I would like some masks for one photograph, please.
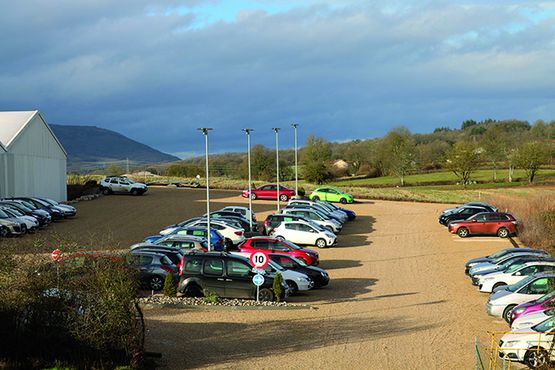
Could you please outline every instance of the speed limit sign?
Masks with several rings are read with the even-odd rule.
[[[251,263],[255,268],[262,269],[268,265],[268,257],[265,253],[261,252],[257,252],[252,254],[251,253],[250,260]]]

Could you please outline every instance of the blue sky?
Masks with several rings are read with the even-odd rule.
[[[555,119],[555,2],[483,0],[429,1],[390,0],[372,1],[341,0],[329,1],[249,0],[229,1],[207,0],[81,0],[32,0],[4,4],[0,19],[0,110],[41,110],[49,123],[94,125],[114,130],[166,152],[187,156],[203,152],[203,140],[196,127],[211,126],[211,152],[239,151],[246,147],[242,127],[254,127],[253,144],[275,145],[271,127],[282,127],[280,142],[285,148],[293,146],[292,122],[300,123],[299,137],[301,144],[310,133],[335,141],[381,136],[393,127],[404,125],[414,132],[428,132],[439,126],[458,127],[464,119]]]

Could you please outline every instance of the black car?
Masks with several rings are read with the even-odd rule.
[[[253,232],[257,231],[258,227],[256,223],[252,224],[253,228],[251,231],[250,226],[249,220],[240,214],[235,212],[227,211],[216,211],[210,213],[210,218],[216,220],[222,218],[226,218],[231,219],[240,223],[242,228],[247,232]],[[206,217],[206,213],[205,215],[202,217]]]
[[[247,258],[226,253],[212,252],[207,253],[201,252],[196,253],[193,251],[183,257],[183,261],[178,288],[178,291],[188,296],[202,296],[207,291],[220,297],[256,299],[256,294],[257,290],[252,281],[254,274]],[[266,274],[264,277],[264,282],[259,289],[259,298],[263,301],[272,301],[276,298],[273,288],[274,276]],[[281,296],[281,300],[287,296],[288,286],[284,281]]]
[[[476,214],[484,212],[490,212],[485,207],[477,206],[463,206],[450,213],[442,214],[439,218],[439,223],[446,226],[452,221],[465,220]]]
[[[24,215],[34,217],[39,223],[39,227],[43,227],[49,224],[51,219],[46,215],[44,213],[37,210],[33,210],[16,201],[0,201],[0,206],[5,206],[16,210],[24,214]]]
[[[37,209],[41,209],[49,213],[53,221],[54,220],[60,220],[64,218],[64,213],[48,203],[35,198],[25,197],[15,197],[9,199],[17,200],[21,200],[26,202],[30,204]]]
[[[263,235],[269,235],[273,229],[279,226],[282,222],[287,221],[304,221],[306,220],[303,216],[288,214],[270,214],[266,219],[263,224],[263,229],[262,231]]]
[[[304,274],[308,276],[314,283],[314,287],[322,287],[328,285],[330,279],[328,273],[324,269],[317,267],[313,266],[309,266],[302,260],[288,255],[280,254],[276,254],[270,253],[269,255],[270,259],[286,269],[296,271]]]

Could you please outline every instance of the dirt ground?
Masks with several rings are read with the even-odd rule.
[[[502,320],[495,320],[487,315],[484,308],[487,296],[478,292],[464,274],[464,263],[469,259],[511,246],[509,241],[488,237],[463,239],[450,235],[437,221],[437,215],[444,205],[379,201],[365,201],[348,206],[357,212],[358,218],[344,227],[335,248],[320,250],[321,266],[330,272],[331,283],[328,287],[290,298],[288,302],[310,304],[314,309],[276,310],[168,309],[146,310],[147,328],[147,351],[163,353],[158,363],[161,369],[205,368],[249,368],[432,369],[468,369],[474,366],[473,344],[476,335],[483,344],[488,343],[487,331],[502,331],[508,328]],[[111,196],[77,204],[79,214],[76,219],[61,222],[35,236],[17,239],[24,249],[40,238],[44,250],[51,250],[58,239],[69,239],[83,245],[94,245],[103,248],[124,248],[174,222],[205,212],[204,191],[189,189],[152,189],[143,197]],[[236,192],[212,191],[212,208],[217,209],[228,204],[247,204]],[[276,208],[274,202],[257,200],[254,205],[259,221]]]

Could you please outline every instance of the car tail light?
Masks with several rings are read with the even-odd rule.
[[[175,271],[174,269],[168,266],[162,266],[161,268],[165,271],[169,273],[174,273]]]
[[[234,234],[239,236],[243,235],[243,232],[241,231],[235,231]]]
[[[183,273],[184,260],[184,256],[182,256],[181,261],[179,267],[179,274],[182,275]]]

